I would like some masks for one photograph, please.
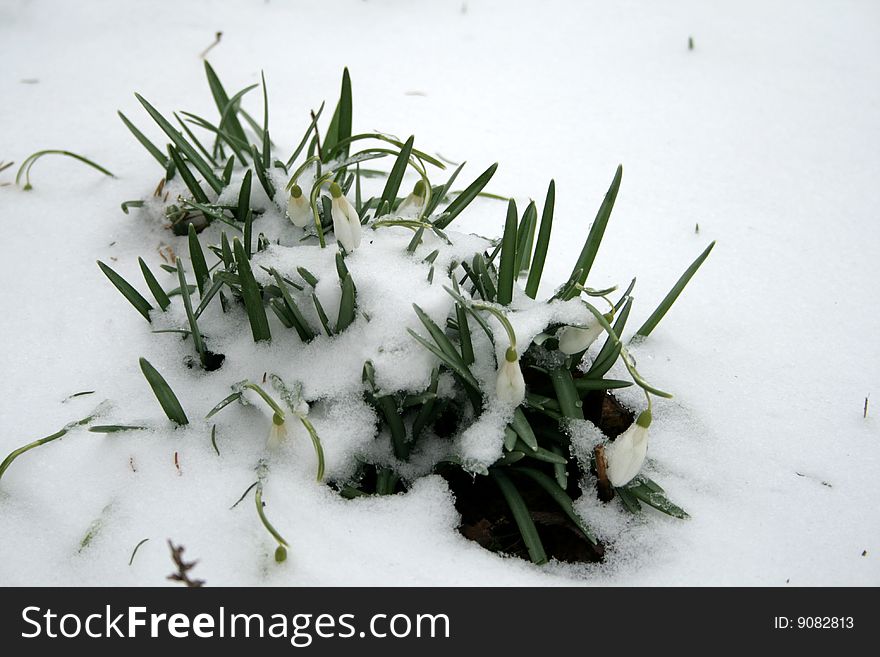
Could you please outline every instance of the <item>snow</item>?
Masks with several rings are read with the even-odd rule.
[[[872,2],[623,2],[434,2],[195,2],[185,3],[90,2],[77,4],[8,1],[0,5],[0,119],[4,128],[0,159],[20,161],[38,148],[66,148],[93,158],[119,176],[111,180],[64,158],[47,157],[33,167],[33,191],[0,187],[4,242],[0,360],[6,381],[0,401],[0,456],[87,414],[104,398],[113,400],[105,421],[163,427],[145,432],[103,435],[79,431],[19,457],[0,482],[0,584],[162,584],[171,569],[165,538],[184,544],[208,584],[371,585],[403,584],[880,585],[878,487],[880,323],[876,300],[880,158],[880,9]],[[625,164],[622,188],[589,283],[597,288],[638,278],[630,327],[639,326],[687,265],[714,238],[718,246],[650,339],[631,348],[643,376],[676,397],[655,402],[646,469],[691,516],[685,523],[652,513],[636,519],[586,498],[578,506],[601,537],[613,540],[605,565],[539,567],[488,553],[459,535],[450,493],[439,477],[420,478],[407,495],[348,501],[316,482],[313,447],[302,433],[275,455],[265,449],[271,419],[264,406],[232,406],[217,416],[219,459],[202,422],[177,431],[168,427],[136,364],[143,355],[164,374],[194,419],[229,393],[229,372],[204,373],[179,367],[188,346],[172,335],[154,335],[93,264],[99,258],[135,281],[139,254],[156,270],[160,243],[184,255],[187,246],[144,213],[121,214],[119,202],[149,195],[162,173],[114,115],[119,108],[144,129],[149,124],[131,92],[138,91],[162,111],[181,108],[209,116],[214,111],[198,56],[220,29],[225,34],[209,58],[229,89],[256,82],[264,68],[269,87],[274,141],[296,144],[312,107],[335,98],[343,65],[353,73],[355,127],[417,135],[416,145],[468,164],[459,181],[471,180],[495,160],[501,163],[490,189],[541,202],[550,177],[557,182],[556,216],[543,292],[567,276],[618,162]],[[239,341],[222,342],[232,329],[208,336],[255,381],[267,370],[307,368],[303,383],[334,390],[333,401],[313,403],[310,414],[325,444],[329,472],[344,473],[352,452],[371,444],[372,413],[338,372],[363,359],[367,347],[334,337],[334,364],[318,368],[320,343],[298,363],[278,361],[279,345],[252,347],[246,320],[240,316]],[[395,347],[374,359],[379,386],[426,383],[425,369],[398,370],[397,362],[428,357],[399,336],[418,321],[400,299],[370,298],[370,277],[398,229],[381,229],[349,261],[363,304],[394,304],[396,326],[374,328]],[[250,484],[260,457],[267,461],[266,514],[292,545],[288,562],[273,563],[274,542],[257,520],[252,497],[228,510]],[[456,221],[456,230],[496,237],[503,226],[504,205],[486,199]],[[339,290],[333,262],[316,262],[322,301]],[[403,268],[395,273],[421,299],[434,293]],[[426,311],[439,320],[448,297],[439,289]],[[520,339],[543,328],[523,313]],[[645,402],[629,388],[619,397],[635,409]],[[586,426],[578,428],[582,450],[597,439]],[[282,266],[286,259],[273,248],[263,257]],[[149,536],[130,568],[127,562],[136,543]],[[82,389],[96,394],[62,401]]]

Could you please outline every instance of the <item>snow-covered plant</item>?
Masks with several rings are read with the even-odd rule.
[[[268,443],[272,448],[309,436],[314,444],[318,474],[347,498],[405,491],[417,478],[434,472],[449,480],[466,517],[478,517],[483,546],[527,555],[538,564],[558,554],[545,546],[548,514],[585,544],[589,558],[599,558],[603,550],[586,519],[574,507],[581,494],[620,499],[625,509],[637,513],[643,503],[675,517],[686,516],[644,472],[653,397],[671,397],[643,379],[621,338],[633,305],[633,283],[614,299],[618,288],[596,289],[586,286],[622,180],[619,167],[569,276],[549,296],[540,294],[554,216],[555,184],[551,180],[541,212],[533,200],[523,211],[509,198],[501,240],[490,240],[449,229],[472,204],[483,192],[498,166],[493,164],[461,191],[453,188],[463,164],[438,185],[429,178],[447,167],[442,160],[414,147],[414,137],[403,141],[385,133],[353,133],[351,80],[345,70],[340,97],[326,131],[319,133],[320,106],[291,155],[281,160],[270,136],[266,81],[262,80],[263,118],[257,122],[240,104],[254,84],[230,96],[206,62],[207,79],[220,116],[213,122],[189,112],[175,113],[176,126],[139,94],[137,99],[170,142],[160,149],[123,114],[123,122],[165,172],[154,197],[125,202],[122,208],[158,207],[174,234],[186,237],[189,265],[178,257],[162,267],[175,276],[176,287],[168,291],[143,259],[138,260],[152,302],[112,268],[99,261],[101,270],[157,333],[182,334],[192,345],[190,364],[223,376],[227,356],[211,349],[235,323],[222,318],[246,315],[253,342],[279,346],[278,370],[267,379],[280,401],[261,384],[229,381],[233,392],[207,413],[207,419],[229,404],[263,401],[271,416]],[[355,461],[325,472],[319,421],[310,420],[310,405],[333,405],[333,392],[284,368],[284,355],[317,346],[324,350],[327,368],[349,368],[342,375],[360,380],[361,403],[372,409],[373,439],[354,448]],[[182,404],[160,373],[142,358],[141,368],[168,418],[180,426],[190,423]],[[709,244],[635,335],[644,338],[651,333],[712,249]],[[572,428],[589,423],[604,432],[605,441],[586,457],[572,449]],[[255,494],[259,518],[278,543],[277,560],[285,559],[287,544],[263,514],[262,483],[273,456],[262,462]],[[636,419],[610,392],[635,384],[644,391],[646,407]],[[388,171],[362,168],[365,162],[384,159],[392,163]],[[267,433],[252,435],[255,454],[263,454]],[[357,350],[364,358],[354,365],[339,349]],[[503,526],[516,527],[518,538],[502,540]],[[10,461],[36,443],[14,452],[0,467],[1,477]],[[193,129],[211,137],[204,144]]]

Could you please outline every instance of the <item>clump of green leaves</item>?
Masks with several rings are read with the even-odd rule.
[[[633,514],[645,504],[676,518],[687,515],[643,472],[620,479],[612,462],[575,460],[569,423],[590,420],[610,439],[631,440],[632,413],[617,403],[611,391],[635,385],[643,390],[649,410],[653,399],[671,396],[642,377],[622,338],[633,306],[634,279],[624,292],[587,286],[622,183],[623,169],[618,167],[569,275],[546,300],[539,301],[554,219],[556,188],[551,180],[542,206],[532,201],[521,211],[516,202],[484,191],[498,168],[494,163],[457,193],[452,191],[463,164],[437,184],[430,179],[447,168],[443,161],[416,147],[412,136],[404,140],[379,132],[354,132],[352,81],[344,70],[339,99],[323,134],[318,126],[325,105],[312,112],[303,135],[288,157],[278,155],[271,139],[266,79],[230,94],[207,62],[205,73],[218,115],[213,120],[187,112],[164,114],[139,94],[138,101],[168,141],[160,148],[125,115],[119,117],[162,170],[166,182],[178,177],[185,191],[166,205],[165,214],[175,234],[188,236],[189,266],[180,258],[163,268],[177,275],[177,289],[165,290],[143,260],[138,261],[145,285],[155,305],[111,267],[98,262],[107,278],[148,323],[181,297],[187,326],[172,330],[191,340],[200,365],[208,371],[222,367],[223,355],[211,353],[199,322],[209,304],[218,303],[222,312],[246,315],[254,343],[273,341],[273,331],[289,330],[304,344],[321,334],[337,336],[361,320],[357,284],[345,261],[360,240],[338,234],[337,242],[352,245],[326,255],[335,261],[341,296],[338,314],[331,318],[315,291],[319,280],[304,266],[293,272],[257,268],[253,257],[273,241],[258,230],[264,209],[253,201],[257,184],[274,207],[303,229],[303,241],[326,247],[333,231],[405,227],[413,232],[406,253],[415,254],[427,234],[450,244],[448,228],[481,195],[507,200],[502,236],[490,248],[450,267],[452,311],[440,325],[415,304],[412,309],[424,329],[410,334],[436,358],[429,385],[423,391],[380,389],[372,361],[362,368],[363,398],[376,410],[377,432],[391,437],[388,459],[364,462],[350,480],[332,482],[345,497],[395,493],[411,486],[404,467],[426,441],[452,441],[478,419],[499,393],[476,376],[473,364],[496,356],[478,353],[488,343],[474,338],[482,333],[506,355],[496,366],[512,389],[510,420],[504,430],[502,455],[490,466],[448,458],[436,463],[435,470],[455,485],[464,473],[481,492],[473,504],[491,507],[494,494],[508,511],[498,523],[515,526],[524,555],[541,564],[556,554],[544,544],[551,529],[541,524],[550,509],[596,555],[602,555],[599,540],[574,505],[585,480]],[[523,298],[534,304],[582,303],[588,319],[585,326],[549,325],[527,345],[517,345],[510,319]],[[270,406],[275,431],[292,412],[309,432],[318,460],[318,480],[323,478],[322,445],[301,404],[277,376],[272,384],[287,404],[286,409],[258,384],[242,382],[207,414],[208,418],[252,389]],[[180,426],[189,423],[182,406],[163,377],[142,358],[140,366],[167,417]],[[711,251],[714,242],[695,260],[635,335],[643,339],[653,332]],[[286,558],[287,543],[264,517],[261,479],[254,492],[259,518],[278,544],[277,560]],[[245,112],[241,100],[259,87],[262,91],[262,121]],[[217,244],[202,245],[201,231],[215,223],[222,224]],[[434,283],[437,249],[421,259],[428,283]],[[364,198],[364,182],[375,175],[385,179],[379,194]],[[621,363],[627,379],[607,378],[615,363]],[[415,175],[417,184],[408,195],[402,185],[407,174]],[[604,336],[589,365],[584,359],[591,344]],[[387,170],[366,169],[362,164],[386,159]],[[317,322],[309,321],[302,304],[312,305]],[[443,376],[452,379],[452,392],[439,384]],[[495,336],[492,317],[505,328]],[[284,328],[269,328],[272,314]],[[510,552],[510,545],[492,544],[492,548]],[[122,208],[138,207],[139,201],[127,201]]]

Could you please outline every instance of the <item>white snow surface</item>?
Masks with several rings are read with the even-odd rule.
[[[64,148],[89,156],[117,174],[112,180],[65,158],[48,157],[33,166],[33,191],[0,187],[3,242],[0,339],[0,456],[88,414],[103,398],[112,401],[106,422],[150,424],[151,431],[104,435],[78,431],[20,457],[0,480],[0,585],[163,585],[171,567],[165,539],[183,544],[210,585],[880,585],[880,317],[876,288],[880,266],[880,6],[870,1],[578,2],[228,1],[71,3],[0,1],[0,159],[20,161],[40,148]],[[148,196],[162,173],[114,114],[120,108],[149,135],[158,136],[131,93],[137,90],[163,112],[182,108],[210,117],[214,111],[199,55],[219,30],[224,38],[208,56],[228,90],[241,88],[267,74],[273,141],[292,149],[319,102],[335,103],[343,66],[353,74],[355,129],[416,135],[416,146],[468,164],[458,181],[463,185],[496,160],[501,163],[490,190],[541,203],[550,178],[558,183],[554,231],[542,293],[566,278],[618,163],[624,163],[623,185],[589,283],[597,288],[638,278],[630,331],[639,326],[693,258],[714,238],[717,247],[658,329],[632,351],[644,376],[676,397],[655,402],[647,470],[692,517],[682,522],[651,512],[637,518],[585,495],[576,507],[610,546],[605,564],[537,566],[491,554],[459,535],[452,496],[439,476],[420,478],[407,494],[347,501],[314,480],[314,453],[306,435],[296,430],[279,454],[264,451],[271,418],[262,406],[230,407],[216,417],[219,458],[211,447],[209,423],[199,420],[239,379],[277,371],[329,396],[310,411],[327,449],[328,472],[344,473],[354,453],[373,444],[373,415],[356,388],[365,356],[373,358],[381,387],[427,384],[430,356],[405,335],[405,326],[420,327],[409,305],[416,299],[439,321],[450,299],[390,252],[409,237],[403,229],[378,230],[349,260],[363,305],[386,309],[382,319],[333,339],[321,338],[287,361],[295,336],[254,348],[243,314],[235,331],[207,333],[230,362],[213,374],[180,366],[191,347],[172,335],[154,334],[94,265],[99,258],[135,282],[139,254],[158,272],[160,244],[186,254],[186,239],[174,237],[147,211],[122,215],[119,202]],[[179,394],[193,422],[188,429],[172,430],[138,369],[138,356],[149,358]],[[228,510],[255,478],[254,466],[265,456],[271,465],[264,493],[267,515],[292,545],[287,563],[273,562],[274,542],[256,518],[252,497]],[[503,227],[504,204],[481,199],[452,225],[460,233],[497,236]],[[295,262],[324,275],[318,293],[330,310],[339,289],[330,251],[310,250]],[[593,426],[573,424],[575,452],[582,457],[600,438]],[[466,434],[457,447],[490,453],[499,448]],[[537,333],[544,318],[523,313],[517,331]],[[401,297],[378,296],[381,277],[395,277]],[[288,254],[275,246],[260,257],[282,268]],[[635,409],[645,402],[635,386],[618,395]],[[479,248],[480,239],[455,235],[462,250]],[[490,408],[485,422],[503,426],[504,412]],[[256,91],[244,104],[255,116],[262,108]],[[0,182],[11,182],[16,167],[0,173]],[[149,537],[130,567],[131,550]],[[63,401],[82,389],[96,394]],[[182,314],[162,319],[179,326]]]

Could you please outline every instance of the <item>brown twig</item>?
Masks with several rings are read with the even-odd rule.
[[[596,466],[598,496],[601,501],[607,502],[614,498],[614,489],[607,475],[607,462],[605,456],[604,445],[597,445],[594,450]]]
[[[161,258],[167,263],[174,263],[176,259],[174,250],[172,246],[164,244],[160,244],[157,250]]]
[[[166,578],[170,580],[183,583],[188,587],[193,588],[204,587],[205,580],[196,579],[192,579],[188,572],[194,568],[198,561],[186,562],[183,558],[184,546],[175,546],[169,538],[168,543],[171,552],[171,556],[174,563],[177,568],[177,572],[173,573]]]

